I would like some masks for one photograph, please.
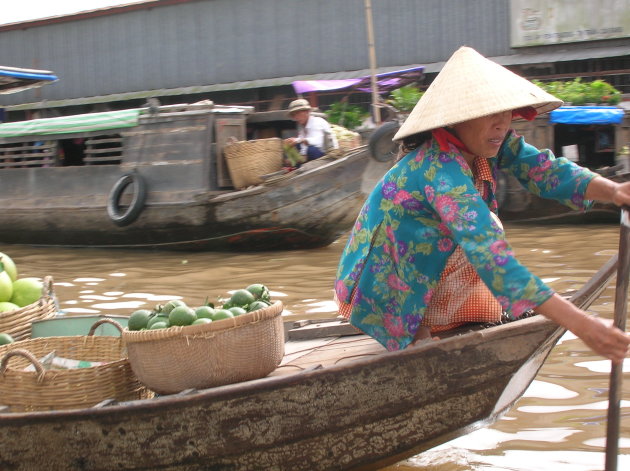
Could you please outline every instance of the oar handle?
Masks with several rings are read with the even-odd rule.
[[[630,207],[624,206],[621,211],[619,247],[615,297],[614,320],[614,325],[625,332],[626,326],[630,260]],[[623,373],[623,364],[613,364],[611,368],[607,430],[605,471],[617,471],[618,447],[620,423],[620,401]]]

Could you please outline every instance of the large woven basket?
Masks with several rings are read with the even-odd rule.
[[[282,142],[280,138],[263,139],[244,141],[232,141],[225,146],[224,152],[227,163],[229,174],[235,188],[240,189],[253,185],[257,185],[263,182],[261,176],[281,170],[283,157]]]
[[[169,394],[180,392],[186,389],[201,389],[260,378],[269,374],[278,366],[284,354],[284,332],[281,315],[283,307],[280,301],[267,308],[240,315],[236,317],[199,325],[140,331],[124,330],[122,335],[126,343],[132,368],[138,379],[150,389],[158,393]]]
[[[31,325],[33,321],[45,319],[53,317],[58,309],[56,298],[53,289],[53,282],[52,277],[46,276],[43,281],[44,287],[42,297],[37,301],[21,308],[11,311],[0,312],[0,332],[9,334],[16,341],[27,339],[31,337]]]
[[[11,411],[37,411],[91,407],[107,399],[113,399],[118,401],[139,399],[149,397],[151,393],[137,380],[126,357],[126,352],[122,337],[93,335],[95,328],[104,323],[118,324],[108,319],[103,319],[94,324],[87,336],[43,337],[15,342],[0,347],[0,405],[9,406]],[[70,359],[107,363],[96,366],[63,370],[46,370],[38,360],[54,350],[57,356]],[[34,365],[36,371],[24,371],[30,365]]]

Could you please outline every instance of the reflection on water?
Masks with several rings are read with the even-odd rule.
[[[0,250],[12,256],[18,265],[20,276],[53,276],[57,296],[64,311],[76,314],[128,314],[139,307],[148,308],[174,298],[180,298],[193,305],[228,297],[230,291],[258,282],[270,287],[273,298],[283,300],[286,318],[323,318],[337,315],[332,299],[332,286],[337,264],[345,239],[341,239],[329,247],[306,251],[255,253],[204,253],[148,252],[34,248],[19,246],[0,246]],[[396,465],[384,469],[391,471],[418,471],[500,470],[529,471],[545,469],[579,471],[603,469],[609,364],[593,354],[570,333],[563,337],[522,399],[496,424],[456,439]],[[614,225],[538,226],[507,226],[508,237],[521,261],[557,291],[569,293],[576,290],[598,270],[618,249],[618,227]],[[619,469],[630,469],[630,385],[623,391]],[[592,314],[612,319],[614,310],[614,281],[590,308]],[[624,368],[626,379],[630,368],[628,364]]]

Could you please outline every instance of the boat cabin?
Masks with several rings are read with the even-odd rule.
[[[174,105],[68,116],[0,124],[0,173],[15,169],[61,167],[115,167],[117,173],[134,169],[155,169],[147,173],[153,173],[158,180],[167,179],[166,171],[186,172],[190,182],[197,181],[204,190],[232,189],[232,185],[222,150],[230,140],[235,139],[239,141],[247,139],[247,119],[254,108],[241,106],[237,107],[215,105],[210,101],[194,104]],[[151,178],[143,171],[144,177]]]

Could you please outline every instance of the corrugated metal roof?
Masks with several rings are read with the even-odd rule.
[[[270,87],[290,85],[295,80],[328,80],[357,78],[370,74],[370,68],[361,70],[286,77],[195,86],[166,89],[157,89],[63,100],[45,101],[6,106],[7,111],[14,111],[91,104],[140,99],[144,99],[152,97],[185,95],[234,90]],[[591,48],[576,50],[567,50],[526,54],[522,53],[518,54],[490,57],[490,59],[505,66],[580,60],[630,55],[630,45],[604,48]],[[446,62],[442,61],[428,64],[410,64],[401,68],[407,68],[423,66],[425,73],[438,73]],[[376,69],[378,73],[392,72],[402,67],[385,67]]]
[[[223,91],[270,87],[290,85],[295,80],[328,80],[358,78],[370,74],[370,68],[354,71],[346,71],[309,75],[256,80],[197,86],[183,87],[168,89],[157,89],[106,95],[62,100],[45,100],[38,102],[27,103],[16,105],[9,105],[4,108],[10,111],[50,108],[131,100],[144,99],[152,97],[186,95]],[[401,68],[398,67],[377,68],[377,73],[391,72]]]
[[[490,59],[504,66],[522,65],[555,62],[571,61],[622,56],[630,55],[630,46],[618,46],[612,47],[588,48],[580,49],[530,53],[522,53],[490,57]],[[424,66],[425,73],[438,73],[446,62],[435,62]]]

